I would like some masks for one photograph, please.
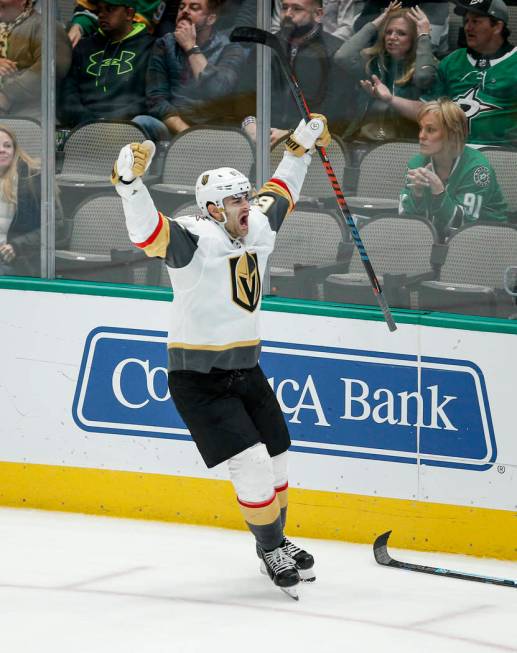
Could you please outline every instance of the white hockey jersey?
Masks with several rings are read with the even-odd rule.
[[[129,185],[119,184],[116,189],[122,197],[128,230],[132,242],[152,256],[157,256],[165,260],[174,292],[168,338],[169,369],[208,372],[213,368],[226,369],[250,368],[257,364],[260,352],[260,335],[259,324],[262,281],[268,258],[273,249],[277,232],[287,214],[297,201],[310,159],[309,155],[299,158],[286,154],[271,180],[263,186],[252,204],[248,220],[249,229],[247,235],[241,239],[232,239],[223,226],[211,219],[198,216],[179,216],[172,220],[158,212],[147,190],[139,178]]]

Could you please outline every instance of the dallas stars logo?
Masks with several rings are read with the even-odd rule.
[[[484,112],[503,109],[499,105],[487,103],[477,97],[479,89],[473,88],[469,90],[469,91],[462,95],[457,96],[454,101],[465,113],[469,123],[469,130],[472,121]]]

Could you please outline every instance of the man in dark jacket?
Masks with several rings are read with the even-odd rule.
[[[283,0],[281,11],[281,28],[277,35],[283,47],[292,69],[299,82],[311,111],[326,115],[330,131],[341,133],[347,121],[347,108],[351,101],[345,97],[347,87],[344,80],[334,64],[334,55],[342,44],[342,40],[324,31],[321,22],[323,13],[322,0]],[[286,135],[293,116],[298,114],[297,109],[277,60],[273,56],[272,65],[271,96],[271,146]],[[241,124],[251,138],[255,139],[256,127],[254,116],[247,116]],[[254,75],[246,74],[248,82],[254,83]]]
[[[233,97],[246,57],[245,51],[238,43],[230,43],[228,33],[217,29],[216,23],[220,6],[220,0],[183,0],[179,8],[175,31],[157,40],[149,65],[147,83],[148,112],[163,123],[166,133],[175,134],[185,130],[193,125],[227,121],[233,104]],[[145,127],[139,116],[137,122]],[[163,130],[158,136],[163,138]]]
[[[74,50],[71,70],[63,83],[61,102],[62,108],[62,121],[68,126],[74,126],[87,121],[101,119],[111,119],[128,120],[145,110],[145,79],[148,62],[153,43],[153,37],[148,34],[145,25],[134,21],[136,0],[104,0],[96,3],[99,20],[98,30],[91,36],[80,41]]]

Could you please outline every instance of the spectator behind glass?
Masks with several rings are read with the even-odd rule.
[[[0,5],[0,115],[31,117],[37,119],[41,118],[41,54],[42,16],[34,10],[32,0],[1,0]],[[56,27],[56,70],[57,84],[65,76],[70,66],[71,56],[71,48],[63,27],[59,23]]]
[[[151,34],[155,34],[159,33],[159,28],[169,17],[172,11],[176,12],[180,0],[174,0],[166,2],[165,0],[135,0],[135,2],[127,3],[135,7],[136,11],[134,21],[143,23]],[[96,13],[96,0],[78,0],[75,7],[68,31],[68,35],[73,47],[75,47],[83,37],[90,36],[98,30],[98,19]]]
[[[423,101],[446,96],[454,100],[467,114],[469,133],[469,144],[517,146],[517,49],[508,40],[510,33],[508,27],[508,9],[503,0],[466,0],[462,2],[457,1],[457,11],[465,15],[464,24],[468,47],[456,50],[440,62],[436,83],[430,91],[422,94]],[[415,120],[422,102],[394,96],[382,81],[374,83],[373,91],[378,98],[406,117]]]
[[[303,91],[312,112],[324,114],[328,120],[329,129],[335,133],[341,133],[348,116],[349,99],[348,88],[334,62],[334,56],[342,44],[342,40],[324,31],[321,24],[323,12],[321,0],[284,0],[281,9],[281,28],[277,35],[291,67]],[[288,134],[293,115],[297,115],[298,111],[276,57],[272,57],[271,79],[271,147]],[[256,121],[254,115],[249,115],[242,122],[242,127],[252,139],[256,140]],[[251,70],[245,76],[254,89],[255,74],[255,61],[253,57],[250,66]],[[253,91],[253,106],[248,105],[249,110],[255,107],[255,95]]]
[[[404,0],[403,4],[406,9],[418,7],[425,13],[429,20],[431,27],[430,33],[433,52],[437,57],[442,57],[448,53],[449,49],[448,42],[449,20],[449,4],[448,0],[438,0],[433,2],[414,0]],[[353,28],[357,33],[366,23],[371,21],[386,9],[389,3],[388,0],[366,0],[361,11],[355,20]]]
[[[426,15],[418,7],[402,10],[399,2],[392,2],[384,12],[343,44],[336,54],[336,62],[343,70],[346,76],[357,85],[357,101],[355,119],[344,134],[345,139],[355,138],[364,141],[382,141],[399,138],[417,138],[418,130],[416,123],[402,117],[387,104],[379,100],[374,93],[375,85],[381,82],[391,89],[393,95],[417,100],[424,90],[432,87],[436,74],[436,64],[432,52],[429,34],[430,26]],[[376,33],[378,38],[372,47],[365,47]],[[365,75],[371,79],[365,80]]]
[[[450,229],[480,220],[505,221],[506,203],[498,184],[495,173],[486,157],[478,150],[465,146],[467,131],[467,119],[464,112],[452,101],[444,98],[424,104],[418,115],[420,152],[409,161],[405,185],[401,193],[399,209],[400,214],[423,216],[433,222],[442,238],[448,235]]]
[[[34,160],[19,146],[13,133],[8,129],[0,124],[0,275],[18,275],[39,276],[40,248],[41,179],[39,167],[39,163]]]
[[[446,95],[454,100],[465,112],[469,122],[469,143],[505,145],[517,146],[517,49],[508,40],[508,10],[503,0],[483,0],[477,3],[473,0],[457,2],[456,12],[464,16],[464,26],[467,48],[461,48],[452,53],[440,63],[438,79],[435,87],[424,99],[429,99]]]
[[[135,20],[146,24],[148,31],[156,37],[160,37],[171,32],[174,32],[178,10],[181,0],[139,0]],[[223,0],[218,20],[220,29],[231,29],[238,25],[255,25],[257,17],[257,0]],[[74,12],[68,34],[73,46],[77,44],[82,37],[91,35],[97,29],[97,19],[94,12],[94,3],[90,0],[78,0]]]
[[[149,116],[139,116],[134,120],[147,130],[155,140],[165,139],[194,125],[202,124],[228,122],[233,112],[233,95],[246,58],[245,50],[237,43],[231,43],[227,32],[219,31],[216,24],[220,3],[215,0],[185,0],[180,4],[174,33],[166,35],[156,41],[149,64],[146,88],[148,112],[162,123],[160,129],[156,129],[155,123],[149,124]]]
[[[99,19],[99,27],[96,33],[90,37],[82,39],[73,51],[72,67],[62,86],[61,103],[62,108],[61,117],[62,123],[71,127],[87,121],[102,119],[128,120],[145,110],[145,81],[148,63],[154,41],[153,37],[148,34],[144,24],[133,22],[136,2],[129,0],[107,0],[96,2]]]
[[[324,30],[343,40],[347,39],[353,34],[354,12],[354,0],[322,0],[322,6],[323,12],[321,22]],[[282,0],[274,0],[273,6],[272,27],[274,33],[280,29],[280,25],[282,13]]]

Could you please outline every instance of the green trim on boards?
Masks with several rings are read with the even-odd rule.
[[[69,294],[91,295],[159,301],[172,301],[172,289],[159,287],[72,280],[52,280],[24,277],[5,277],[0,277],[0,289],[40,292],[51,292]],[[425,326],[486,332],[517,334],[517,320],[513,320],[457,314],[400,309],[392,309],[395,322],[402,324],[419,324]],[[369,306],[331,303],[269,296],[265,296],[262,302],[262,309],[268,311],[314,315],[347,319],[355,319],[373,321],[383,321],[382,313],[376,306]]]

